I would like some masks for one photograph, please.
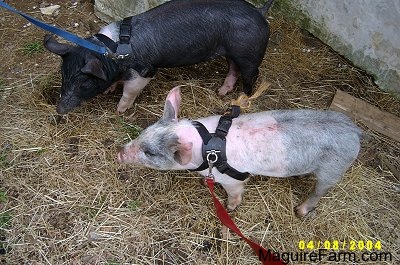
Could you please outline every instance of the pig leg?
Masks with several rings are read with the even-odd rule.
[[[234,60],[236,64],[240,70],[242,78],[243,86],[243,91],[247,96],[251,96],[254,85],[258,77],[259,72],[258,67],[260,65],[261,61],[256,60],[256,58],[251,58],[255,61],[252,61],[247,58],[236,58]]]
[[[231,59],[227,58],[227,61],[229,66],[229,70],[224,82],[223,86],[221,86],[218,90],[218,94],[219,96],[223,96],[227,94],[228,92],[232,91],[237,80],[239,76],[239,69],[235,63]]]
[[[251,96],[254,85],[258,77],[259,72],[258,68],[254,69],[250,68],[251,69],[245,69],[241,71],[243,83],[243,91],[247,96]]]
[[[332,169],[327,172],[322,172],[320,171],[315,173],[317,178],[317,182],[314,190],[310,196],[301,204],[295,208],[296,216],[300,218],[306,215],[312,210],[314,209],[319,201],[329,190],[332,187],[341,179],[341,175],[336,175],[336,173],[333,177],[331,173]]]
[[[245,183],[248,181],[236,181],[231,183],[227,184],[220,183],[227,193],[228,195],[228,199],[227,208],[230,212],[234,210],[241,204],[244,190]]]
[[[118,104],[118,105],[117,109],[119,113],[124,113],[127,109],[131,108],[136,98],[147,84],[148,84],[151,79],[152,78],[144,78],[137,74],[137,72],[132,70],[132,74],[133,74],[129,80],[125,81],[124,82],[123,94]]]

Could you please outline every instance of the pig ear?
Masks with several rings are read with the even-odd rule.
[[[177,150],[174,154],[174,159],[181,165],[185,165],[189,163],[191,161],[192,157],[192,150],[193,144],[192,142],[184,143],[178,142],[177,146]]]
[[[172,89],[167,96],[164,108],[163,116],[163,120],[176,121],[178,120],[178,114],[181,101],[180,86],[177,86]]]
[[[50,51],[58,55],[62,56],[66,54],[70,51],[71,47],[70,45],[57,42],[50,34],[46,34],[44,38],[44,46]]]
[[[85,59],[86,63],[85,65],[81,70],[82,72],[86,74],[90,74],[95,76],[105,81],[107,81],[107,77],[103,69],[103,65],[101,61],[97,58],[95,56],[91,56]]]

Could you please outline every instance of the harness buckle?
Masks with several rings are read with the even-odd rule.
[[[124,54],[119,54],[118,56],[117,54],[117,59],[124,59],[124,58],[129,56],[129,54],[126,54],[122,55]]]
[[[112,53],[108,53],[104,55],[107,56],[113,60],[115,61],[116,60],[120,60],[124,59],[129,56],[131,55],[129,54],[122,54]]]

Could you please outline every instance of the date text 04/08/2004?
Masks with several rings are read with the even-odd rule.
[[[319,240],[313,241],[315,240],[306,241],[301,239],[298,244],[298,250],[316,250],[322,248],[328,250],[335,250],[335,251],[339,250],[360,251],[365,250],[369,251],[378,250],[378,251],[382,250],[382,246],[379,240],[375,242],[370,240],[365,241],[361,240],[358,241],[354,240],[347,241],[345,240],[342,241],[338,240],[327,240],[323,241]]]

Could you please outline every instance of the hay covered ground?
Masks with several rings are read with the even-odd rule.
[[[135,106],[123,116],[116,116],[115,109],[122,91],[109,95],[101,95],[59,120],[54,109],[60,87],[59,58],[42,49],[41,43],[45,32],[33,26],[26,26],[27,21],[1,9],[0,17],[0,264],[257,264],[258,259],[244,242],[233,236],[227,240],[220,239],[219,232],[221,225],[216,218],[209,193],[195,173],[185,172],[162,172],[121,165],[115,161],[117,149],[144,128],[159,118],[167,92],[175,85],[184,84],[181,116],[193,118],[221,113],[228,107],[230,100],[238,96],[240,89],[220,100],[214,92],[223,82],[227,70],[224,59],[184,68],[162,69],[137,100]],[[304,219],[298,219],[291,209],[305,199],[314,182],[312,178],[299,178],[278,179],[254,176],[248,183],[243,203],[233,216],[236,223],[243,233],[277,252],[299,252],[299,241],[333,241],[346,242],[345,251],[351,240],[381,242],[383,252],[391,252],[392,261],[362,262],[358,264],[400,264],[400,213],[399,180],[386,164],[400,169],[400,145],[384,136],[369,130],[358,123],[372,138],[364,144],[358,159],[348,171],[341,182],[322,199],[316,210]],[[271,41],[261,68],[261,77],[273,84],[254,104],[250,112],[287,108],[328,109],[336,89],[343,90],[397,116],[400,112],[400,103],[395,97],[379,90],[372,79],[319,41],[277,15],[271,14]],[[57,18],[42,17],[36,7],[42,1],[12,1],[8,3],[36,17],[83,36],[94,34],[103,25],[93,14],[93,7],[90,1],[80,1],[76,7],[71,6],[72,1],[51,1],[62,6],[60,14]],[[219,187],[216,193],[224,202],[227,194]],[[325,260],[317,264],[348,264],[348,262],[329,262]],[[298,262],[294,264],[310,264],[310,262]]]

